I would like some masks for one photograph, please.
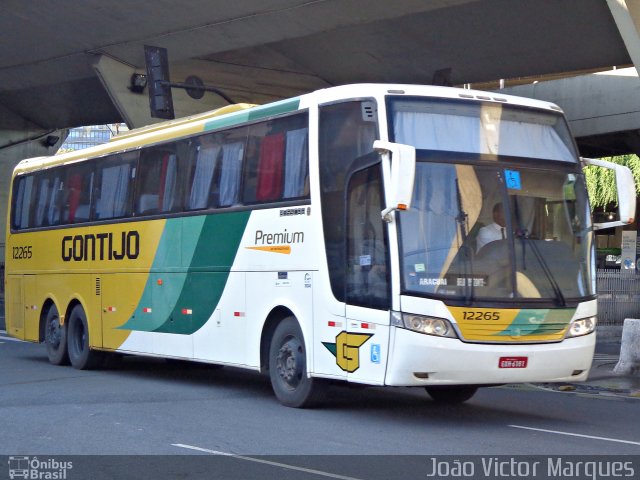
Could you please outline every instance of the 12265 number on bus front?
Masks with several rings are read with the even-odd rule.
[[[500,311],[463,311],[463,320],[483,320],[487,321],[496,320],[500,320]]]

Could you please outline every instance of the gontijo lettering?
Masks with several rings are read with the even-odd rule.
[[[132,231],[122,231],[120,235],[111,233],[104,233],[69,236],[62,237],[62,257],[63,261],[121,260],[126,258],[132,260],[138,257],[140,250],[140,236],[138,232],[134,230]]]

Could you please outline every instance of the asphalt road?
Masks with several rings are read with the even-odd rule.
[[[215,369],[206,365],[168,363],[159,359],[126,357],[119,366],[99,371],[83,371],[48,364],[44,347],[0,337],[0,455],[203,455],[219,457],[219,470],[227,473],[217,478],[319,478],[329,471],[330,478],[400,478],[395,463],[382,455],[413,455],[422,457],[396,457],[406,474],[421,473],[414,478],[424,478],[426,455],[640,455],[640,399],[596,396],[544,390],[533,386],[482,388],[471,401],[459,406],[444,406],[433,403],[422,389],[392,388],[333,387],[324,407],[312,410],[290,409],[277,404],[266,376],[233,368]]]

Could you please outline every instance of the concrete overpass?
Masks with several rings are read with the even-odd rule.
[[[124,120],[134,127],[153,121],[146,114],[146,98],[127,90],[130,73],[144,70],[143,45],[148,44],[169,48],[172,79],[183,80],[187,74],[196,74],[224,91],[235,100],[262,103],[330,85],[362,81],[432,83],[435,75],[457,84],[640,63],[634,59],[640,46],[637,27],[640,23],[639,0],[537,0],[533,2],[514,2],[510,0],[398,0],[394,2],[375,0],[256,0],[232,3],[219,0],[154,1],[142,0],[117,1],[85,0],[81,5],[44,0],[37,2],[4,2],[0,30],[5,48],[0,51],[0,128],[4,132],[0,147],[50,130]],[[202,101],[178,98],[179,113],[191,113],[222,104],[221,99],[207,94]],[[27,130],[32,134],[17,134]]]
[[[43,0],[36,2],[7,1],[0,17],[0,36],[4,48],[0,52],[0,174],[5,181],[0,187],[0,213],[3,217],[9,173],[17,159],[56,152],[68,127],[125,121],[133,128],[150,123],[147,97],[128,90],[131,74],[144,71],[143,44],[162,46],[169,50],[172,81],[182,81],[190,73],[219,88],[236,101],[262,103],[332,85],[362,81],[422,83],[447,82],[458,84],[603,68],[619,65],[640,65],[640,0],[540,0],[525,2],[503,0],[249,0],[240,3],[217,0],[150,0],[62,2]],[[193,100],[182,91],[175,91],[176,115],[186,115],[222,105],[220,98],[209,93],[201,100]]]
[[[566,113],[573,133],[583,156],[592,157],[613,156],[632,152],[640,155],[640,81],[636,68],[625,68],[591,74],[534,83],[506,88],[502,91],[506,93],[550,101],[559,104]]]

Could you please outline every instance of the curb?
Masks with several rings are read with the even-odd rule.
[[[623,376],[614,374],[613,370],[619,360],[618,355],[605,354],[597,353],[594,358],[592,367],[587,381],[578,383],[546,383],[536,384],[542,389],[555,391],[563,393],[572,393],[593,396],[600,396],[609,398],[616,397],[621,398],[640,399],[640,376],[627,375]]]
[[[587,383],[581,384],[578,383],[574,384],[538,384],[538,387],[546,390],[550,390],[562,393],[572,393],[593,396],[599,396],[613,398],[617,398],[621,397],[626,398],[634,398],[640,400],[640,389],[632,389],[618,388],[605,386],[591,385]]]

